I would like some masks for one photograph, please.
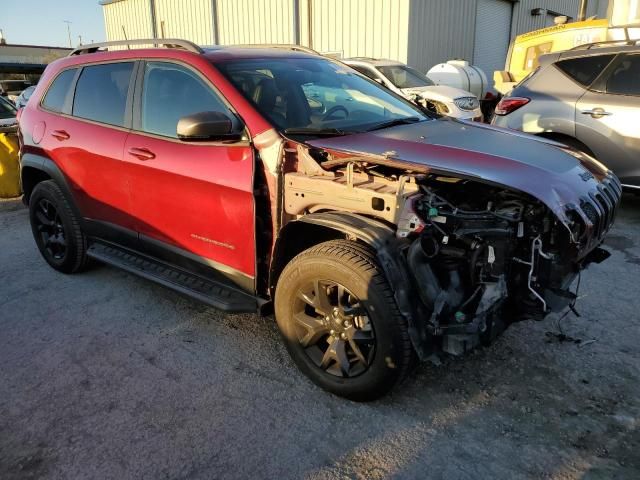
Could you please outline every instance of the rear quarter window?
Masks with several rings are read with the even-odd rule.
[[[610,63],[616,55],[593,55],[595,56],[582,57],[558,61],[555,65],[574,81],[585,88],[590,86]]]
[[[56,77],[47,91],[41,105],[48,110],[55,112],[62,112],[64,107],[65,101],[77,70],[76,68],[65,70]]]

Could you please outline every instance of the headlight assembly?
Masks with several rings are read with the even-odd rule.
[[[462,110],[471,111],[477,109],[479,106],[479,100],[475,97],[462,97],[454,100],[455,105]]]

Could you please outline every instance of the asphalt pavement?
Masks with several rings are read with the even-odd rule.
[[[640,479],[640,197],[626,196],[617,223],[606,243],[613,257],[583,273],[578,318],[569,314],[558,327],[555,316],[542,322],[526,321],[514,325],[490,347],[482,348],[463,358],[443,358],[441,365],[422,364],[401,388],[378,402],[360,405],[323,392],[298,372],[283,347],[273,318],[250,315],[224,315],[138,277],[101,265],[83,274],[67,276],[51,270],[40,256],[32,239],[26,210],[19,201],[0,201],[0,479],[34,478],[61,479],[361,478],[550,479]]]

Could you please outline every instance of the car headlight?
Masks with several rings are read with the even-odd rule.
[[[479,106],[479,100],[475,97],[462,97],[454,100],[455,105],[462,110],[471,111],[477,109]]]
[[[444,103],[433,100],[425,99],[424,102],[424,106],[430,111],[437,114],[442,115],[446,115],[450,113],[450,109]]]

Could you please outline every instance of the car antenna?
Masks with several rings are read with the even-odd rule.
[[[125,41],[129,41],[128,40],[126,33],[125,27],[126,26],[122,25],[123,36],[124,36]],[[130,50],[130,45],[127,44],[127,49]]]

